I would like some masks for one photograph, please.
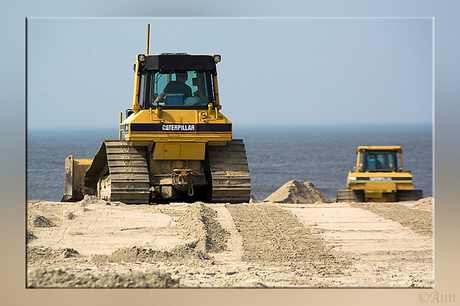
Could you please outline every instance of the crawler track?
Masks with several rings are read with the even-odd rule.
[[[359,190],[341,189],[337,191],[337,202],[363,202],[364,200],[364,192]]]
[[[148,167],[145,148],[132,146],[130,143],[124,140],[105,140],[100,149],[96,155],[90,168],[87,172],[87,179],[92,188],[97,190],[98,197],[111,201],[121,201],[125,203],[149,203],[149,186],[150,188]],[[98,181],[102,178],[101,182]]]
[[[396,195],[396,200],[399,201],[416,201],[422,198],[423,197],[423,193],[422,190],[399,190]]]
[[[337,202],[364,202],[365,197],[364,196],[364,190],[358,190],[340,189],[337,193]],[[396,194],[396,202],[403,201],[416,201],[422,198],[423,194],[422,190],[398,190]]]
[[[235,203],[248,202],[250,197],[251,187],[248,164],[243,140],[235,139],[222,146],[208,146],[208,152],[212,182],[212,202],[229,203]]]
[[[146,148],[132,146],[130,142],[123,140],[105,140],[102,144],[86,174],[85,186],[91,189],[100,198],[110,201],[121,201],[125,203],[149,203],[149,191],[150,185]],[[208,152],[212,185],[212,202],[231,203],[249,202],[251,188],[248,164],[243,140],[232,140],[224,146],[210,146]]]

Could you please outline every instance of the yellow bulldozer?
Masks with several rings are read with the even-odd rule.
[[[167,203],[173,201],[194,201],[236,203],[249,201],[251,189],[249,170],[244,143],[239,139],[232,139],[232,123],[220,112],[221,108],[218,89],[216,64],[221,61],[221,55],[193,55],[182,53],[149,54],[149,27],[147,29],[147,54],[138,54],[134,67],[135,76],[133,102],[131,108],[126,111],[125,120],[120,112],[119,140],[104,140],[94,159],[75,159],[71,154],[65,161],[65,175],[64,194],[61,201],[79,201],[87,194],[109,201],[120,201],[126,203]]]
[[[337,197],[337,202],[385,202],[408,201],[417,200],[422,198],[422,190],[413,190],[413,177],[409,171],[404,171],[403,167],[402,150],[401,146],[359,146],[357,152],[357,164],[354,170],[348,173],[347,184],[347,189],[338,190]]]

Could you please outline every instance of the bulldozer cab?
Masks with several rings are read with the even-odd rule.
[[[220,60],[220,56],[206,55],[170,54],[161,54],[159,55],[138,55],[138,59],[136,63],[138,83],[138,103],[141,109],[157,108],[168,109],[207,109],[210,103],[213,107],[218,104],[217,91],[216,63]]]
[[[385,148],[381,147],[359,147],[357,152],[358,156],[358,163],[357,167],[359,172],[396,172],[399,170],[402,171],[402,149],[399,147],[389,147]],[[398,161],[399,159],[400,168],[398,169]]]

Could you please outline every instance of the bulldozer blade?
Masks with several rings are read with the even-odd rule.
[[[66,158],[65,163],[65,172],[64,193],[61,199],[61,202],[74,202],[84,199],[84,189],[85,175],[86,171],[89,167],[92,161],[91,159],[76,159],[71,155]]]

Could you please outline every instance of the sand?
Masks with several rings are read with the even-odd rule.
[[[36,288],[77,287],[100,288],[317,288],[325,287],[354,288],[432,288],[434,283],[433,266],[433,198],[427,198],[412,202],[384,203],[333,203],[318,191],[311,182],[294,181],[287,183],[262,202],[252,199],[250,203],[231,204],[223,203],[174,203],[163,205],[128,205],[118,202],[107,202],[88,196],[80,202],[66,203],[34,200],[27,202],[27,286]]]

